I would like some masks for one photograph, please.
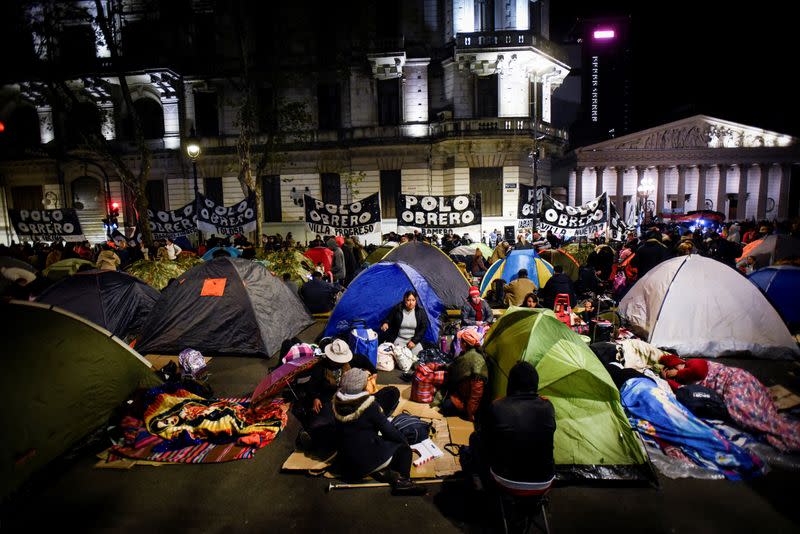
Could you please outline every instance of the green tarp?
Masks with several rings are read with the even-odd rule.
[[[647,458],[625,415],[620,402],[619,392],[601,363],[580,337],[557,319],[551,310],[511,307],[492,327],[484,344],[490,367],[490,393],[493,399],[505,396],[508,372],[519,361],[524,360],[535,366],[539,374],[539,392],[553,403],[556,412],[557,428],[554,438],[554,456],[556,465],[594,466],[637,466],[646,464]]]
[[[37,303],[14,302],[0,304],[3,346],[0,356],[0,390],[4,396],[2,415],[3,438],[0,444],[0,498],[4,498],[30,476],[95,430],[108,424],[112,412],[124,403],[137,388],[154,386],[160,382],[146,361],[109,332],[68,312]]]

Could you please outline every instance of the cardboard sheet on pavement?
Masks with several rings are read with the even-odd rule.
[[[770,394],[778,409],[779,410],[783,410],[790,409],[800,404],[800,396],[797,395],[783,386],[779,385],[776,385],[769,388]]]

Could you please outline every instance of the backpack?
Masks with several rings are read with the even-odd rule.
[[[726,406],[722,398],[716,391],[698,384],[690,384],[681,387],[677,390],[676,395],[677,400],[696,416],[703,419],[728,420],[729,416]]]
[[[406,413],[401,413],[393,418],[392,423],[405,438],[409,445],[416,444],[428,438],[432,427],[432,422],[425,422],[420,417]]]

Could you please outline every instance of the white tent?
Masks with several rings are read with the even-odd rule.
[[[682,355],[698,355],[708,357],[716,357],[729,352],[748,351],[755,355],[773,358],[799,354],[800,350],[780,316],[759,290],[737,271],[715,260],[696,255],[690,255],[666,260],[651,270],[634,285],[620,303],[619,312],[635,331],[653,345],[671,349]]]

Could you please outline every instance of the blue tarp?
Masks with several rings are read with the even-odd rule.
[[[791,329],[800,326],[800,277],[800,267],[786,265],[772,266],[760,269],[748,275],[749,280],[757,285],[781,315],[784,320]]]
[[[214,259],[214,253],[219,250],[224,249],[221,247],[213,247],[206,252],[201,258],[205,261],[209,261]],[[231,255],[229,256],[236,258],[240,257],[242,252],[237,248],[232,246],[228,246],[223,248]]]
[[[358,319],[364,320],[368,328],[378,331],[382,322],[387,316],[391,308],[401,302],[404,293],[409,290],[415,290],[419,296],[418,306],[421,305],[427,314],[429,325],[423,340],[433,343],[438,342],[439,328],[439,318],[444,310],[444,306],[426,279],[412,267],[403,263],[380,262],[363,271],[352,281],[332,312],[324,334],[326,337],[349,332],[351,320]]]
[[[528,272],[528,276],[540,289],[544,284],[539,281],[539,266],[543,266],[552,276],[553,272],[553,267],[539,256],[533,249],[525,249],[521,250],[514,250],[504,259],[497,261],[491,265],[482,280],[480,288],[481,294],[484,296],[492,281],[497,278],[501,278],[507,283],[517,279],[519,270],[525,268]],[[495,275],[499,272],[499,276]]]
[[[697,464],[708,469],[720,472],[730,479],[750,478],[761,473],[761,462],[748,451],[735,445],[726,439],[717,431],[687,410],[677,399],[673,393],[657,387],[653,381],[647,378],[634,378],[625,382],[620,392],[622,402],[633,428],[644,434],[678,447]]]

